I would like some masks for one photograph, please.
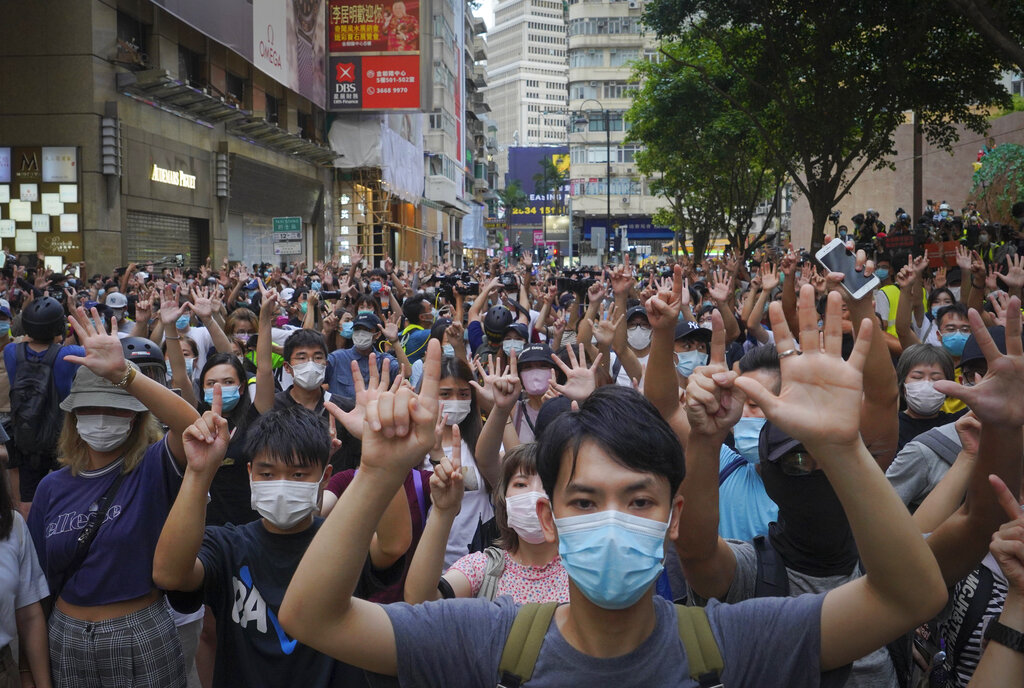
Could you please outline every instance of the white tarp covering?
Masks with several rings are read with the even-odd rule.
[[[335,161],[335,166],[344,169],[353,169],[365,167],[380,167],[388,190],[404,200],[413,203],[418,203],[424,194],[423,147],[422,127],[424,114],[418,113],[383,113],[341,115],[332,122],[328,137],[331,148],[343,156]]]
[[[462,240],[466,248],[482,249],[486,248],[486,232],[484,225],[485,206],[475,201],[469,201],[470,211],[462,220]]]

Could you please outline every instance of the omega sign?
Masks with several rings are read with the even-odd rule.
[[[156,182],[194,190],[196,187],[196,176],[189,174],[183,170],[174,171],[165,169],[153,164],[150,180]]]
[[[273,25],[268,23],[267,28],[267,36],[266,40],[260,40],[259,45],[260,57],[264,59],[269,63],[279,68],[282,66],[281,55],[274,46],[275,41]]]

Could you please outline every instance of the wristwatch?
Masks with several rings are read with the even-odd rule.
[[[989,623],[984,633],[985,640],[992,640],[1008,648],[1020,653],[1024,653],[1024,634],[1001,623],[993,618]]]

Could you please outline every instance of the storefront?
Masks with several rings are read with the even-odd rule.
[[[60,273],[64,265],[82,261],[82,213],[80,169],[80,150],[76,147],[6,147],[0,147],[0,240],[4,249],[19,256],[22,265],[34,265],[38,254],[42,252],[46,267]]]
[[[249,265],[265,262],[277,264],[301,260],[311,264],[327,255],[324,208],[329,202],[319,168],[313,168],[318,176],[308,177],[260,163],[238,154],[231,154],[230,159],[230,197],[227,216],[228,258],[233,261],[241,261]],[[273,221],[274,217],[300,217],[302,221],[302,242],[298,249],[300,253],[281,253],[282,247],[274,242]]]
[[[124,128],[126,163],[121,181],[123,217],[122,247],[125,263],[153,263],[158,266],[180,263],[187,267],[195,267],[203,263],[211,252],[211,227],[215,220],[216,199],[212,182],[212,153],[132,128]]]

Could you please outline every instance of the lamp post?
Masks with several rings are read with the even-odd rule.
[[[589,119],[583,110],[583,106],[588,102],[592,102],[599,106],[603,117],[603,121],[606,134],[606,231],[609,242],[612,235],[611,190],[611,157],[610,153],[611,149],[610,128],[610,111],[606,108],[602,106],[600,102],[594,99],[586,99],[581,103],[574,119],[574,125],[585,125],[589,123]],[[609,246],[609,254],[611,253]]]

